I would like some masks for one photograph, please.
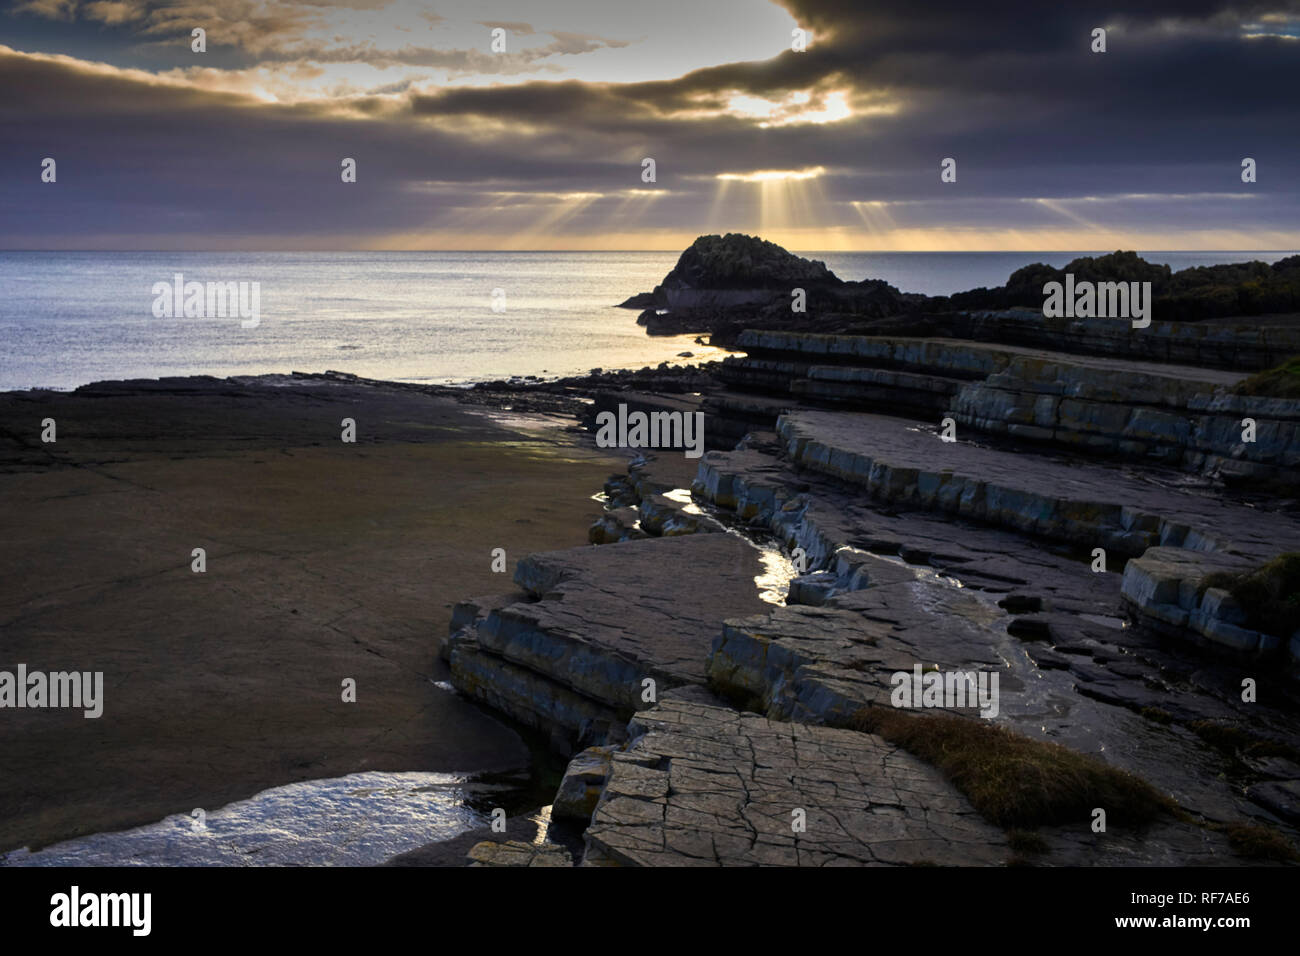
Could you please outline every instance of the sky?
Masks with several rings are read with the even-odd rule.
[[[0,248],[169,250],[554,249],[680,250],[703,233],[754,233],[795,250],[1288,250],[1300,248],[1300,1],[975,2],[968,0],[475,0],[417,3],[404,0],[20,0],[0,6]],[[1245,158],[1254,159],[1256,182],[1242,182]],[[356,182],[343,182],[344,159],[355,160]],[[955,160],[953,182],[940,176],[945,159]],[[1096,29],[1105,30],[1105,52],[1094,52]],[[206,49],[194,50],[194,29],[203,29]]]

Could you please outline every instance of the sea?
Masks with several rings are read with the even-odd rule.
[[[651,337],[636,322],[637,311],[615,307],[632,294],[651,290],[676,264],[675,252],[283,252],[233,253],[0,251],[0,391],[36,388],[67,390],[95,381],[194,375],[228,376],[335,370],[370,378],[453,385],[514,377],[556,378],[587,371],[706,361],[723,354],[686,336]],[[800,253],[823,262],[844,280],[880,278],[907,292],[940,295],[1003,283],[1014,270],[1037,261],[1061,267],[1086,252]],[[238,318],[156,314],[158,284],[173,285],[178,274],[185,282],[258,284],[258,323],[251,328]],[[1147,260],[1182,268],[1259,259],[1270,263],[1293,253],[1277,252],[1142,252]]]

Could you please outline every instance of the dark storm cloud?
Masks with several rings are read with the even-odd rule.
[[[789,52],[764,63],[720,66],[667,82],[580,89],[564,84],[529,83],[507,90],[462,90],[413,99],[413,109],[425,117],[472,113],[516,120],[579,123],[586,133],[628,137],[639,132],[659,153],[685,170],[805,167],[816,164],[849,172],[826,187],[843,198],[910,199],[936,195],[938,160],[946,155],[959,158],[962,181],[987,196],[1063,197],[1170,190],[1181,193],[1240,189],[1238,162],[1253,155],[1270,169],[1260,188],[1294,197],[1300,177],[1300,126],[1294,92],[1300,85],[1300,42],[1278,38],[1242,40],[1240,25],[1278,11],[1300,19],[1299,6],[1160,3],[1088,10],[1027,4],[997,5],[960,3],[872,5],[799,1],[793,11],[820,36],[807,54]],[[898,101],[898,112],[818,127],[755,128],[750,123],[675,118],[675,112],[719,103],[730,89],[771,97],[819,85],[846,85],[861,95],[875,94]],[[1090,52],[1091,29],[1114,24],[1104,56]]]
[[[787,7],[815,36],[809,51],[697,70],[672,80],[618,84],[531,81],[286,106],[57,61],[0,52],[0,125],[0,232],[19,241],[82,233],[370,236],[422,228],[443,214],[510,191],[612,191],[638,188],[641,156],[657,159],[660,187],[673,194],[649,211],[643,225],[688,227],[721,172],[825,167],[819,188],[828,200],[907,201],[918,218],[1014,226],[1042,223],[1044,211],[1022,202],[1023,220],[1006,223],[1006,200],[1242,192],[1237,165],[1244,155],[1260,160],[1259,202],[1210,199],[1192,207],[1240,217],[1234,228],[1295,229],[1300,176],[1300,129],[1294,91],[1300,87],[1300,41],[1283,37],[1242,38],[1246,24],[1262,24],[1251,32],[1295,33],[1300,3],[1147,2],[1119,5],[1015,3],[870,3],[835,0],[789,0]],[[815,103],[840,90],[857,115],[844,122],[763,127],[728,110],[733,94],[777,100],[811,90]],[[1183,203],[1134,202],[1133,214],[1182,229],[1204,227]],[[342,156],[357,157],[362,172],[356,188],[340,189],[337,167]],[[959,160],[959,191],[940,185],[937,164],[948,155]],[[46,155],[60,159],[58,186],[39,184],[39,160]],[[556,44],[577,51],[611,41],[556,32]],[[1106,55],[1089,52],[1092,28],[1110,27]]]
[[[1111,35],[1109,53],[1097,56],[1088,50],[1092,25],[1121,22],[1106,12],[1075,14],[1072,22],[1043,18],[1030,3],[995,16],[986,5],[906,5],[853,20],[863,5],[804,2],[800,20],[834,37],[805,54],[789,52],[763,63],[714,67],[666,82],[602,86],[574,83],[529,83],[503,89],[463,89],[412,98],[412,111],[423,118],[474,115],[530,124],[562,124],[592,136],[640,136],[692,171],[813,165],[864,170],[863,185],[892,172],[894,192],[881,198],[907,198],[932,192],[932,169],[942,156],[959,156],[965,173],[978,179],[984,171],[1015,171],[1017,179],[986,184],[997,195],[1065,195],[1142,191],[1181,169],[1187,191],[1225,185],[1242,155],[1265,152],[1275,175],[1294,173],[1300,136],[1294,92],[1300,79],[1300,43],[1279,39],[1241,40],[1236,32],[1142,32],[1176,10],[1182,25],[1222,21],[1222,4],[1152,4],[1143,17],[1126,8],[1124,35]],[[730,90],[771,97],[819,85],[849,87],[864,97],[874,94],[900,104],[894,115],[871,115],[842,124],[761,129],[730,118],[679,116],[686,110],[722,106]],[[1121,178],[1113,184],[1088,168],[1113,167]],[[925,183],[909,191],[905,185],[914,176]],[[1240,19],[1268,12],[1261,6]]]

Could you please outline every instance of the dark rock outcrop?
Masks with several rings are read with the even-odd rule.
[[[635,295],[621,304],[625,307],[644,309],[637,321],[651,334],[682,334],[709,331],[714,344],[728,344],[744,327],[775,328],[805,321],[808,315],[831,313],[872,318],[894,316],[922,303],[922,296],[906,296],[882,280],[844,281],[831,272],[823,262],[799,257],[768,241],[741,234],[700,236],[680,257],[675,267],[651,293]],[[794,290],[802,290],[802,312],[793,312]]]
[[[1174,272],[1166,265],[1149,263],[1132,251],[1119,251],[1099,257],[1079,257],[1060,269],[1038,262],[1014,271],[1004,286],[991,289],[982,288],[930,300],[928,309],[979,310],[1042,306],[1044,285],[1048,282],[1063,282],[1066,274],[1073,274],[1076,282],[1152,282],[1153,313],[1169,321],[1195,321],[1228,316],[1249,316],[1300,311],[1300,256],[1289,257],[1271,265],[1260,261],[1190,268]]]
[[[863,334],[966,335],[956,327],[970,324],[962,313],[1034,309],[1040,320],[1046,282],[1063,282],[1067,272],[1078,282],[1151,282],[1153,317],[1164,323],[1195,323],[1232,316],[1256,316],[1300,312],[1300,256],[1288,257],[1271,266],[1260,261],[1191,268],[1175,272],[1166,265],[1150,263],[1128,250],[1095,257],[1080,257],[1060,268],[1036,262],[1015,270],[1001,286],[932,297],[905,293],[879,279],[845,281],[819,261],[804,259],[758,237],[732,234],[701,236],[680,257],[675,267],[653,291],[632,296],[621,305],[643,310],[637,321],[651,334],[682,334],[709,331],[714,344],[729,346],[745,328]],[[1248,368],[1267,368],[1287,357],[1273,352]],[[796,313],[791,306],[793,289],[804,289],[804,310]],[[1100,325],[1083,320],[1093,331],[1117,323],[1103,319]],[[965,336],[989,340],[986,335],[972,334]]]

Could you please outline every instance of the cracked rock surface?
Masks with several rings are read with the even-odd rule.
[[[533,844],[516,841],[495,842],[483,841],[471,848],[468,855],[470,867],[571,867],[573,862],[569,852],[559,845],[545,843]]]
[[[1009,855],[1002,832],[984,821],[933,768],[871,734],[778,721],[725,707],[700,693],[666,696],[655,708],[637,715],[630,730],[634,740],[625,753],[615,753],[607,785],[587,833],[584,865],[689,866],[759,865],[806,866],[941,864],[999,864]]]

